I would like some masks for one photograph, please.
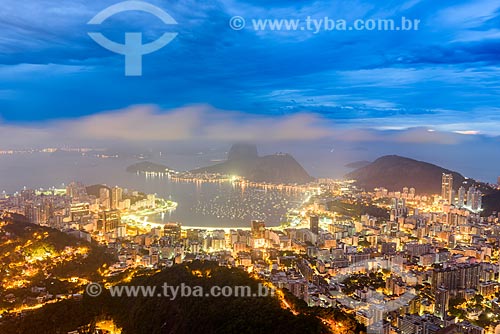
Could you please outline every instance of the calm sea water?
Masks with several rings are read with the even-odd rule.
[[[250,188],[242,189],[231,184],[173,182],[166,177],[157,177],[153,178],[126,172],[126,167],[138,161],[137,159],[104,159],[93,157],[69,156],[57,156],[41,153],[32,154],[0,156],[0,191],[12,193],[23,188],[38,188],[61,187],[73,181],[78,181],[88,185],[101,183],[110,186],[116,186],[156,194],[161,197],[173,200],[178,203],[177,209],[171,213],[150,217],[149,221],[160,222],[179,222],[186,226],[227,227],[249,227],[251,219],[264,219],[269,226],[277,226],[288,209],[296,207],[303,198],[300,194]],[[164,160],[175,160],[177,164],[196,165],[200,157],[179,156],[171,157]],[[159,159],[155,159],[156,162],[169,163]],[[208,165],[211,161],[205,161],[200,164]]]
[[[177,210],[171,214],[151,218],[152,221],[177,221],[186,226],[248,227],[252,219],[264,219],[269,226],[277,225],[288,207],[296,207],[302,198],[293,194],[285,194],[255,189],[242,190],[229,184],[200,184],[171,182],[167,179],[147,178],[145,176],[126,173],[126,167],[139,161],[134,158],[105,159],[75,155],[54,155],[43,153],[0,156],[0,191],[11,193],[20,190],[24,186],[31,188],[61,186],[73,181],[79,181],[89,185],[99,183],[133,189],[149,193],[155,193],[162,197],[171,199],[179,203]],[[314,150],[299,146],[289,147],[282,150],[292,153],[314,177],[341,177],[350,170],[342,167],[347,163],[359,160],[373,160],[384,154],[398,154],[437,164],[483,181],[496,182],[498,171],[498,157],[490,152],[488,147],[480,146],[470,150],[465,146],[448,147],[444,150],[437,147],[417,147],[405,145],[389,149],[383,144],[370,144],[370,154],[367,155],[368,148],[364,147],[349,148],[338,145],[333,148],[325,143]],[[226,154],[224,150],[206,150],[202,153],[194,151],[188,154],[178,154],[156,155],[152,161],[164,164],[176,170],[187,170],[212,164],[225,158]],[[281,151],[277,148],[269,148],[264,154]],[[479,164],[484,158],[488,156],[488,163]],[[463,158],[463,151],[467,151],[467,159]]]

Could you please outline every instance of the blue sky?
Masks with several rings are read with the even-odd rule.
[[[119,118],[126,124],[131,120],[142,119],[144,137],[135,134],[133,140],[174,140],[175,136],[154,135],[155,125],[174,120],[189,127],[177,139],[213,137],[215,133],[234,130],[235,139],[262,138],[263,123],[282,128],[276,139],[312,140],[327,137],[332,140],[369,141],[416,144],[434,142],[445,145],[472,143],[497,147],[500,131],[500,2],[496,0],[454,1],[417,0],[379,1],[338,0],[332,1],[244,1],[238,0],[200,1],[148,1],[169,13],[179,25],[167,26],[147,13],[123,13],[109,19],[99,28],[87,25],[88,20],[117,0],[10,0],[2,5],[0,17],[0,124],[11,139],[22,132],[31,134],[23,144],[48,138],[48,130],[85,128],[77,139],[86,137],[111,139],[94,128],[102,116],[112,128]],[[352,20],[359,19],[399,19],[403,16],[421,21],[419,31],[322,31],[316,34],[309,31],[255,31],[249,26],[238,32],[229,27],[230,17],[241,15],[249,22],[253,19],[304,19],[308,17]],[[123,41],[125,31],[143,32],[147,41],[153,41],[166,31],[180,34],[174,41],[158,52],[144,57],[143,77],[124,77],[124,56],[114,54],[96,44],[86,33],[97,30],[117,42]],[[113,139],[126,140],[125,136],[116,135]],[[149,124],[134,112],[155,123]]]

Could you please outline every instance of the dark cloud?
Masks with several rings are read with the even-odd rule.
[[[148,1],[163,8],[175,18],[179,25],[165,27],[162,23],[146,14],[123,13],[97,28],[85,24],[98,12],[117,1],[86,1],[29,0],[5,4],[0,24],[0,93],[0,114],[6,122],[33,122],[65,118],[77,118],[136,104],[154,104],[166,109],[199,103],[225,110],[238,110],[247,114],[277,116],[314,113],[345,126],[369,128],[389,124],[394,128],[424,127],[434,125],[450,131],[480,131],[491,134],[491,127],[479,120],[478,111],[491,122],[498,122],[498,94],[500,90],[500,34],[497,35],[500,5],[494,0],[446,2],[412,0],[375,3],[367,1],[260,1],[221,0],[212,2],[192,0],[165,1],[155,0]],[[368,31],[356,32],[256,32],[248,27],[240,31],[230,30],[228,23],[232,15],[241,15],[247,18],[294,19],[307,17],[340,19],[395,18],[404,17],[421,20],[421,30],[409,32]],[[125,59],[100,47],[86,35],[94,28],[121,42],[124,31],[143,31],[146,40],[153,40],[166,30],[180,33],[173,42],[158,52],[144,57],[144,76],[139,78],[128,78],[123,75]],[[471,121],[470,129],[462,125]]]

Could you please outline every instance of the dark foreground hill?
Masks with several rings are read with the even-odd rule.
[[[258,182],[283,183],[296,183],[300,184],[307,183],[314,180],[305,170],[291,155],[281,153],[259,157],[255,145],[241,144],[235,144],[229,152],[228,158],[225,162],[212,166],[202,168],[191,171],[193,173],[217,173],[221,174],[242,176],[251,181]]]
[[[106,248],[84,241],[73,236],[54,229],[29,223],[24,216],[13,214],[7,214],[0,225],[0,252],[2,256],[0,260],[0,282],[11,283],[22,280],[23,284],[19,286],[3,283],[0,287],[0,309],[7,310],[32,303],[35,298],[40,297],[40,292],[35,291],[31,288],[40,287],[53,296],[60,294],[66,295],[76,293],[80,291],[78,282],[68,280],[67,277],[78,277],[90,280],[98,280],[102,278],[99,271],[103,266],[107,266],[114,262],[114,255],[110,254]],[[36,273],[32,275],[27,274],[28,271]],[[5,333],[0,327],[0,333]],[[11,298],[6,299],[9,294]]]
[[[64,333],[79,328],[81,333],[92,333],[96,320],[111,319],[121,328],[123,334],[176,334],[201,333],[210,334],[239,333],[245,334],[262,333],[276,334],[313,333],[360,333],[361,329],[352,316],[343,313],[337,309],[311,310],[301,308],[298,315],[294,315],[290,310],[284,306],[276,296],[258,297],[211,297],[199,296],[188,297],[179,295],[175,298],[159,296],[164,290],[165,283],[173,287],[177,286],[202,287],[204,292],[210,291],[213,286],[226,287],[249,286],[253,292],[258,293],[258,282],[241,269],[224,267],[219,267],[217,263],[197,261],[174,266],[152,275],[148,274],[133,279],[127,286],[140,286],[157,287],[152,297],[111,297],[107,289],[98,297],[92,298],[85,295],[81,301],[68,300],[46,306],[40,310],[27,314],[21,318],[3,320],[0,324],[0,334],[29,333],[45,334]],[[344,327],[342,332],[329,330],[324,320],[342,321]]]
[[[357,185],[368,190],[372,190],[377,187],[382,187],[386,188],[390,191],[400,191],[404,187],[414,187],[421,194],[436,194],[441,192],[441,182],[443,173],[452,174],[454,181],[454,189],[458,189],[467,179],[459,173],[428,163],[395,155],[391,155],[382,157],[370,164],[354,171],[346,175],[346,178],[357,180]]]

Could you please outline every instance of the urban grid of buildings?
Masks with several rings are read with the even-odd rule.
[[[175,223],[149,225],[124,218],[157,210],[159,205],[166,205],[155,196],[118,188],[100,187],[91,194],[83,184],[72,183],[64,190],[35,191],[26,190],[0,199],[0,208],[5,212],[22,214],[35,224],[52,227],[87,241],[96,240],[117,254],[117,262],[108,269],[110,276],[135,268],[162,268],[197,259],[216,260],[222,266],[238,266],[266,280],[278,289],[287,289],[310,306],[338,307],[355,316],[357,320],[384,333],[407,334],[467,333],[474,334],[499,333],[500,253],[500,214],[481,218],[482,195],[476,186],[453,188],[453,174],[442,174],[441,194],[421,196],[415,188],[405,188],[395,192],[382,188],[367,192],[356,188],[353,182],[321,179],[305,188],[312,195],[302,206],[290,213],[285,224],[279,227],[267,227],[265,221],[251,221],[248,229],[194,229]],[[375,207],[387,213],[386,217],[355,210],[350,214],[342,206],[362,208]]]

